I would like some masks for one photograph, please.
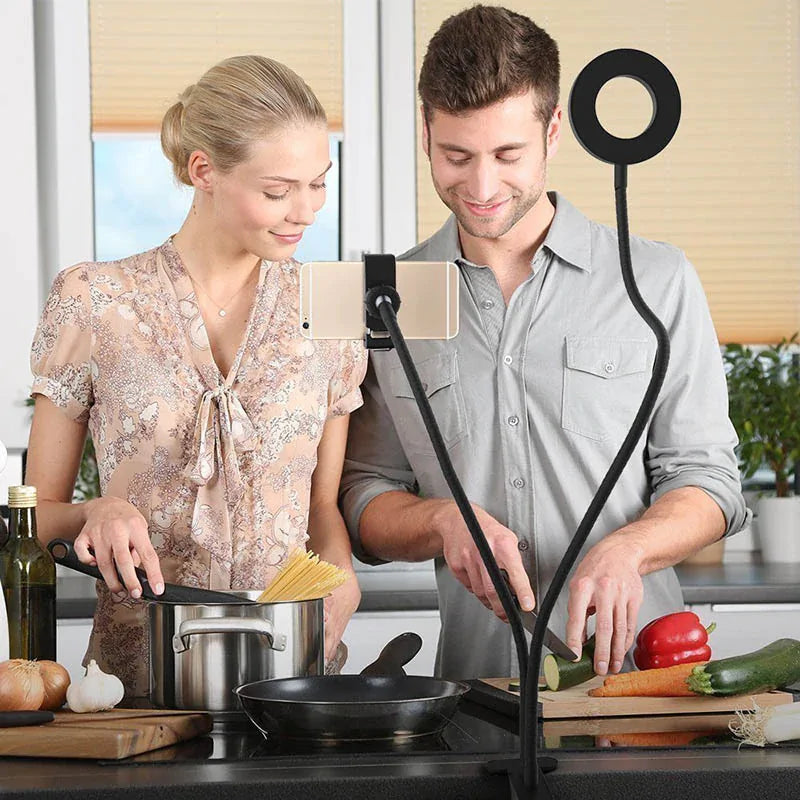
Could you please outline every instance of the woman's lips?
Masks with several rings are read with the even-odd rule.
[[[490,205],[476,204],[463,200],[465,205],[471,213],[477,216],[487,217],[495,215],[508,201],[508,199]]]
[[[302,238],[303,234],[302,232],[296,234],[288,235],[283,235],[273,232],[272,231],[272,235],[276,237],[280,242],[287,244],[295,244],[299,242]]]

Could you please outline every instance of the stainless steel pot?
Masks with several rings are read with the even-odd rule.
[[[323,600],[252,604],[260,592],[237,592],[243,603],[203,604],[148,602],[150,658],[150,699],[156,706],[181,709],[201,709],[213,711],[239,711],[239,705],[233,689],[245,683],[273,678],[315,676],[324,674],[324,649]]]

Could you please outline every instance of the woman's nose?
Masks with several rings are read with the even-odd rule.
[[[297,224],[307,225],[311,225],[315,218],[315,214],[310,197],[305,193],[299,193],[296,202],[294,203],[290,212],[287,216],[287,221]]]

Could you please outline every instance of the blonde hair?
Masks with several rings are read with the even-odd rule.
[[[306,124],[326,125],[327,121],[324,109],[308,85],[293,71],[277,61],[259,55],[244,55],[226,59],[209,69],[196,84],[189,86],[164,115],[161,130],[161,145],[178,181],[192,186],[188,171],[188,158],[193,151],[201,150],[207,154],[217,168],[225,172],[247,159],[249,147],[254,141],[264,138],[275,130]]]

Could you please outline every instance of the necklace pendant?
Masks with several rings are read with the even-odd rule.
[[[220,309],[218,313],[218,314],[220,317],[224,317],[226,316],[226,312],[224,309]]]

